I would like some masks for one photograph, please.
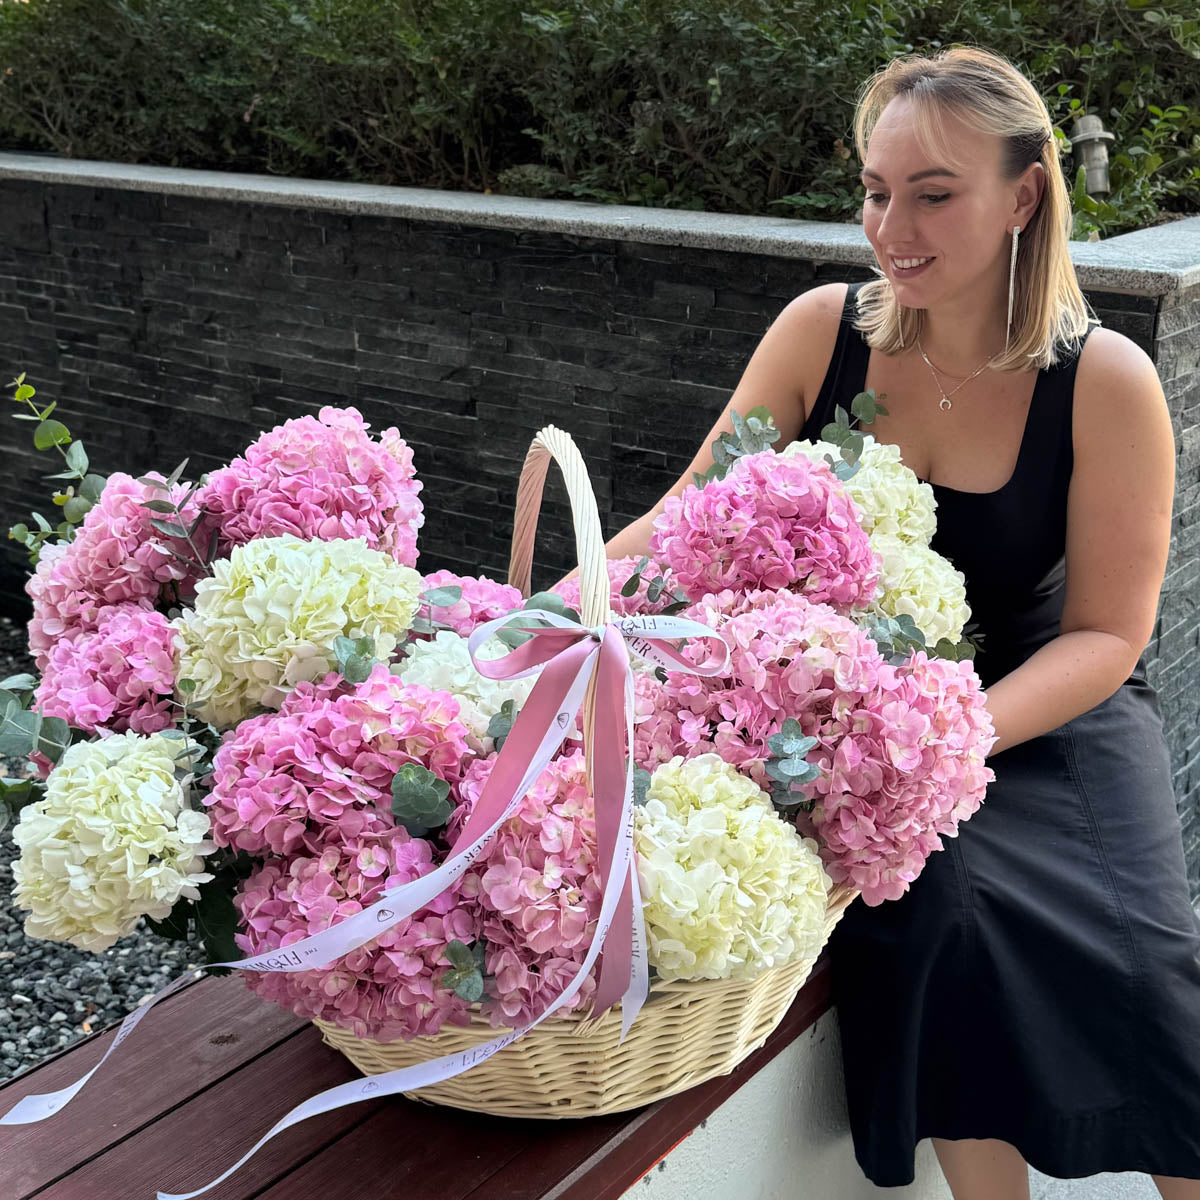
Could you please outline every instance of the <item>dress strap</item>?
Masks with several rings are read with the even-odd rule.
[[[849,411],[851,401],[864,387],[870,351],[869,347],[854,325],[857,315],[856,296],[863,283],[859,282],[848,286],[832,357],[814,405],[805,423],[805,436],[817,441],[823,427],[834,420],[834,409],[839,406]]]

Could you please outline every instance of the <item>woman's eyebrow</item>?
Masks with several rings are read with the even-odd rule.
[[[934,176],[945,176],[956,179],[960,177],[954,172],[946,168],[936,167],[916,172],[908,177],[908,182],[913,183]],[[871,178],[883,182],[883,177],[871,169],[864,168],[861,174],[865,178]]]

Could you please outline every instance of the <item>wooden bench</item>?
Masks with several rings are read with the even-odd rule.
[[[198,1188],[226,1169],[292,1106],[326,1088],[360,1076],[346,1058],[323,1043],[315,1026],[255,997],[236,976],[193,981],[159,1004],[62,1113],[36,1125],[0,1127],[0,1198],[8,1200],[130,1200]],[[606,1117],[539,1121],[478,1115],[395,1097],[362,1102],[307,1120],[279,1135],[229,1179],[206,1195],[213,1200],[334,1200],[374,1196],[424,1200],[608,1200],[620,1196],[755,1073],[816,1021],[829,1007],[829,960],[824,953],[779,1028],[735,1072],[638,1110]],[[26,1094],[54,1091],[90,1070],[114,1034],[116,1026],[98,1031],[0,1087],[0,1113]]]

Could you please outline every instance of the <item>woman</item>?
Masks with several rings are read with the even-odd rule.
[[[932,545],[966,573],[969,603],[985,637],[976,661],[998,738],[988,761],[996,777],[982,806],[897,902],[850,906],[829,944],[855,1156],[878,1185],[910,1183],[916,1143],[929,1135],[956,1200],[1025,1200],[1028,1164],[1058,1178],[1128,1170],[1150,1173],[1168,1200],[1200,1200],[1200,934],[1189,903],[1181,836],[1157,697],[1143,674],[1168,552],[1175,450],[1169,413],[1152,361],[1123,335],[1090,325],[1068,252],[1069,200],[1046,107],[1032,86],[1006,60],[975,48],[895,59],[863,88],[855,130],[866,190],[863,225],[880,267],[868,284],[818,286],[789,303],[760,341],[728,406],[671,492],[676,495],[711,464],[711,443],[732,427],[730,413],[765,404],[786,441],[819,433],[866,386],[886,395],[887,410],[869,429],[934,489],[939,527]],[[609,541],[610,557],[644,553],[660,504]]]

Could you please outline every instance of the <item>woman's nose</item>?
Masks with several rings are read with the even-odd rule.
[[[877,227],[877,239],[885,244],[902,245],[913,239],[914,223],[912,209],[907,205],[893,197],[887,201]]]

